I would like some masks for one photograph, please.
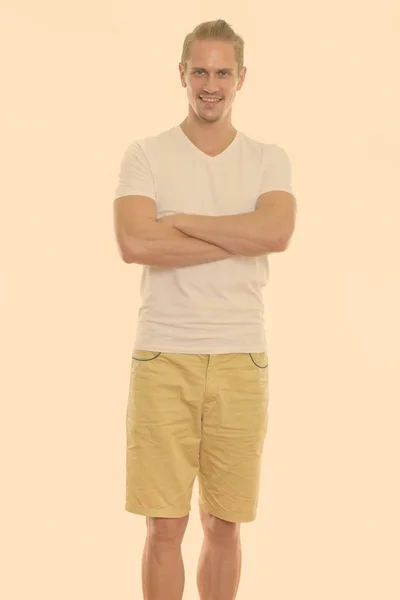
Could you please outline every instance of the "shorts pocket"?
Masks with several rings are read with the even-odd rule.
[[[132,360],[140,362],[146,362],[156,360],[162,353],[163,352],[158,352],[146,350],[135,350],[132,356]]]
[[[252,362],[257,368],[262,369],[266,369],[268,366],[268,357],[266,352],[264,351],[265,352],[249,353],[249,356]]]

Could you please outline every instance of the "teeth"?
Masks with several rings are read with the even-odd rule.
[[[201,97],[202,100],[206,102],[218,102],[219,100],[220,99],[210,98]]]

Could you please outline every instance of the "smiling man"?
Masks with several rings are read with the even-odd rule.
[[[197,580],[201,600],[233,600],[237,594],[241,568],[240,523],[254,521],[257,515],[261,460],[268,420],[268,356],[264,324],[263,289],[268,281],[268,255],[286,250],[295,229],[296,202],[292,193],[291,168],[287,154],[279,145],[253,140],[232,125],[232,108],[237,92],[242,89],[247,71],[243,64],[243,41],[224,20],[203,23],[185,38],[180,65],[180,81],[188,96],[188,113],[183,122],[159,134],[130,143],[123,156],[114,203],[114,225],[120,255],[125,262],[142,265],[141,304],[131,366],[130,390],[127,408],[126,511],[146,517],[147,533],[142,566],[144,600],[182,600],[185,579],[181,547],[189,516],[194,481],[198,477],[201,519],[204,535]]]

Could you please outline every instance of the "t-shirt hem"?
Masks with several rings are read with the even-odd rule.
[[[217,347],[209,348],[211,347],[189,348],[183,346],[179,347],[162,347],[156,344],[151,347],[147,347],[142,344],[134,347],[134,351],[146,351],[170,353],[189,354],[232,354],[247,353],[245,354],[253,353],[266,352],[268,348],[264,345],[262,346],[240,347]]]

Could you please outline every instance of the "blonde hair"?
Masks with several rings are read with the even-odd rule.
[[[212,39],[226,42],[230,42],[234,44],[235,57],[238,64],[238,71],[239,75],[244,63],[244,41],[233,29],[226,21],[219,19],[219,20],[203,22],[199,25],[190,33],[186,36],[184,41],[181,59],[181,63],[186,71],[186,63],[190,57],[191,47],[194,41],[199,40],[205,40]]]

